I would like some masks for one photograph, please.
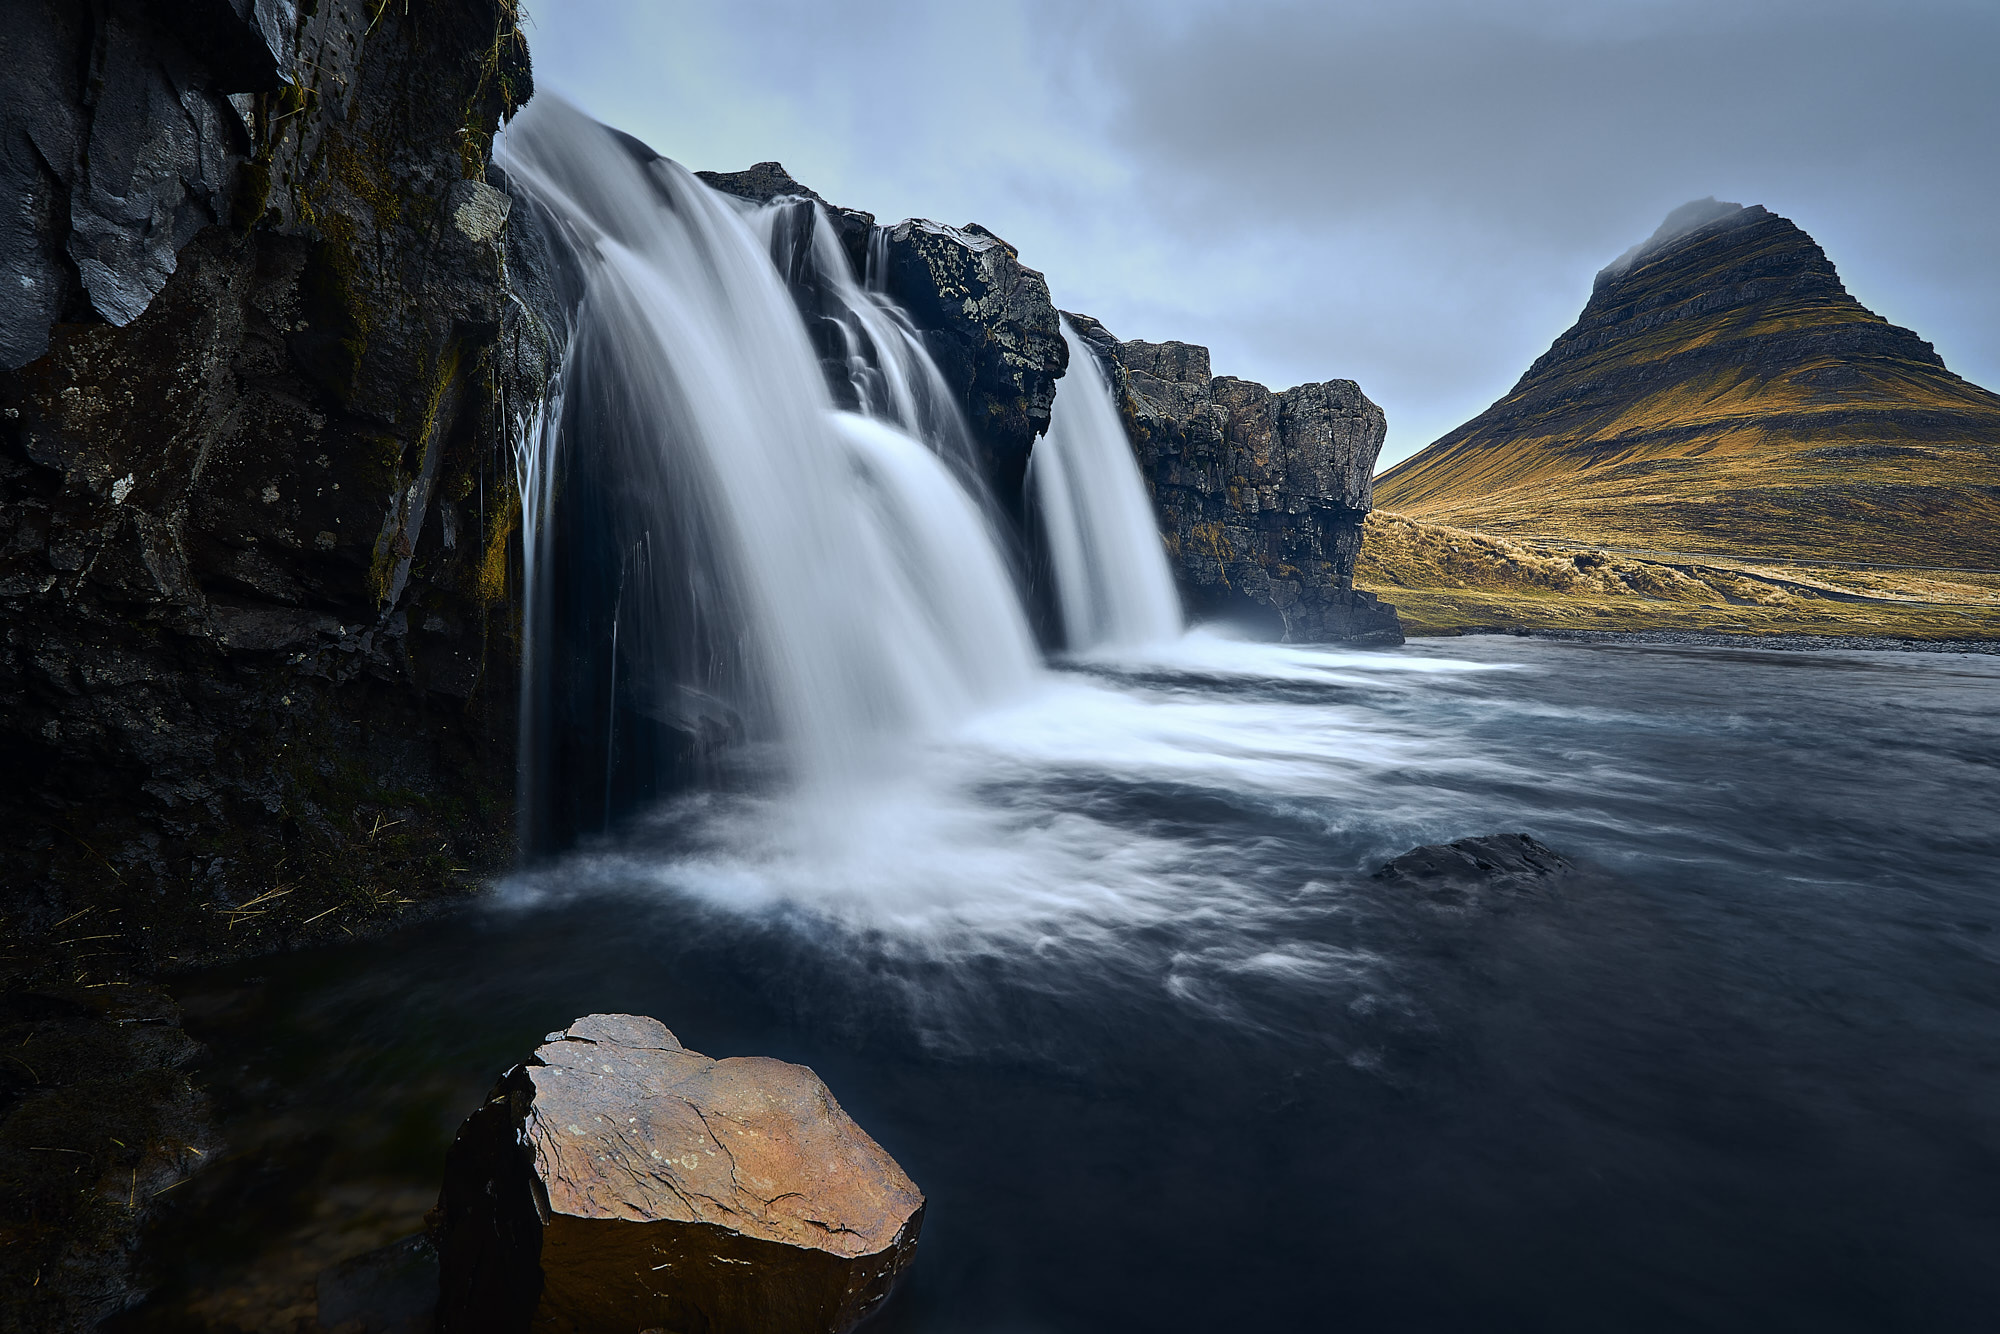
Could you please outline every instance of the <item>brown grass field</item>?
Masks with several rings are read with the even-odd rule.
[[[1421,636],[1493,629],[1631,631],[1703,631],[1749,635],[1822,635],[1938,641],[2000,639],[2000,571],[1900,568],[1609,549],[1546,541],[1517,541],[1379,511],[1370,516],[1354,583],[1395,604],[1409,634]]]

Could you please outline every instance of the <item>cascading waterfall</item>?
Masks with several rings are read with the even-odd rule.
[[[752,225],[770,247],[772,259],[799,302],[824,363],[841,368],[835,390],[843,406],[892,425],[924,441],[970,485],[979,485],[970,434],[961,411],[906,313],[878,288],[880,228],[870,237],[870,283],[858,282],[823,208],[810,198],[792,197],[744,207]]]
[[[501,144],[502,164],[551,219],[582,281],[555,429],[533,434],[522,477],[551,479],[533,499],[546,507],[531,575],[523,763],[552,778],[530,841],[539,846],[603,824],[603,812],[630,808],[731,743],[767,743],[794,778],[828,784],[866,765],[885,739],[939,729],[1030,685],[1039,670],[1026,622],[988,528],[957,481],[933,453],[885,423],[837,413],[800,315],[761,238],[739,212],[677,164],[545,95],[512,123]]]
[[[1159,643],[1180,635],[1184,625],[1182,611],[1149,499],[1105,377],[1092,351],[1064,318],[1060,326],[1069,352],[1069,366],[1054,403],[1050,430],[1031,455],[1027,481],[1033,513],[1040,524],[1051,563],[1067,647],[1073,652]]]

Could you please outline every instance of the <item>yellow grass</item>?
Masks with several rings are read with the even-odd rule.
[[[1548,541],[1519,541],[1379,511],[1369,517],[1354,583],[1394,604],[1411,635],[1451,634],[1475,629],[1670,630],[1883,637],[1931,640],[2000,638],[2000,573],[1845,567],[1837,564],[1623,551]]]

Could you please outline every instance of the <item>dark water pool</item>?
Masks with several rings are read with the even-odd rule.
[[[930,1197],[915,1273],[876,1325],[890,1331],[1992,1329],[2000,1306],[2000,659],[1951,655],[1799,653],[1464,639],[1371,655],[1260,648],[1195,638],[1161,661],[1065,671],[1020,708],[885,765],[876,779],[813,800],[721,795],[681,803],[627,838],[507,886],[490,906],[381,940],[205,974],[182,988],[236,1145],[232,1161],[192,1187],[159,1250],[173,1287],[154,1328],[291,1328],[315,1266],[416,1228],[456,1119],[544,1033],[592,1010],[647,1012],[710,1056],[762,1053],[810,1064]],[[1555,893],[1447,913],[1369,879],[1370,869],[1417,842],[1524,829],[1588,865]]]

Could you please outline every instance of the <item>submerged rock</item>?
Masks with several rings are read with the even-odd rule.
[[[1497,834],[1459,840],[1449,844],[1420,846],[1384,864],[1374,878],[1417,890],[1431,900],[1446,906],[1466,906],[1488,892],[1519,893],[1540,889],[1575,869],[1572,862],[1524,832],[1510,835]]]
[[[593,1014],[550,1036],[531,1061],[510,1071],[461,1129],[450,1151],[435,1225],[442,1262],[440,1329],[447,1331],[648,1329],[776,1334],[847,1330],[878,1306],[914,1256],[925,1200],[903,1171],[844,1111],[810,1069],[766,1058],[712,1059],[687,1049],[656,1019]]]

